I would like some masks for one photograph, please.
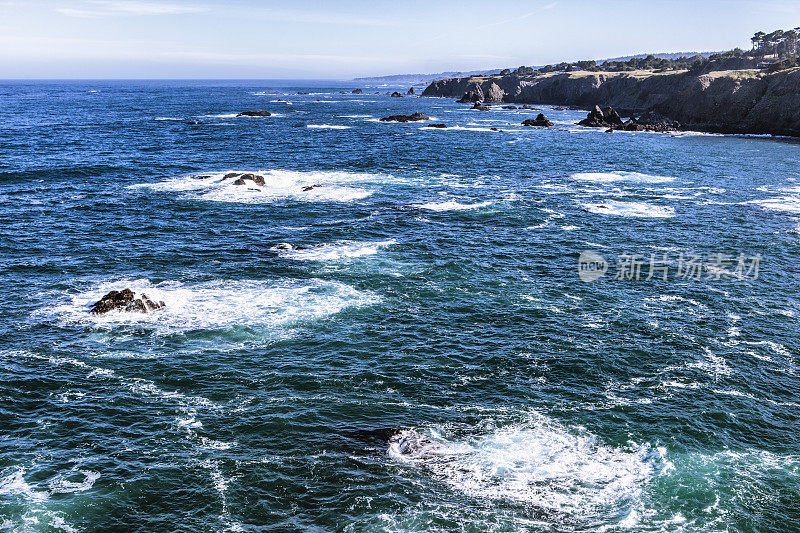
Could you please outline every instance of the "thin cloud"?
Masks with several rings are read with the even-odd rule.
[[[86,8],[59,8],[55,10],[64,15],[83,18],[90,18],[110,16],[136,16],[159,15],[176,15],[206,12],[210,10],[204,7],[161,3],[115,0],[85,0]]]

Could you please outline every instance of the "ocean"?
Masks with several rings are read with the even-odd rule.
[[[353,83],[240,81],[3,81],[0,92],[0,531],[544,531],[800,531],[800,342],[800,144],[796,139],[680,133],[607,132],[574,125],[586,112],[553,108],[472,110],[449,99],[387,96],[383,86],[352,95]],[[149,313],[115,312],[92,316],[90,306],[108,292],[128,288],[166,306]],[[380,117],[424,112],[430,121],[386,124]],[[519,123],[543,112],[556,126],[528,129]],[[261,175],[264,185],[224,178],[233,172]],[[237,117],[238,112],[262,110],[271,117]]]

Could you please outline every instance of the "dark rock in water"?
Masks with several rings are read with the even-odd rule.
[[[415,95],[415,91],[414,87],[410,87],[407,93],[409,95]]]
[[[562,106],[558,106],[554,108],[554,110],[559,111],[565,111],[566,109],[566,108]]]
[[[463,96],[457,103],[476,103],[482,100],[481,96],[477,93],[473,91],[467,91]]]
[[[522,122],[522,125],[526,126],[545,127],[549,127],[555,125],[551,121],[547,119],[544,115],[540,113],[535,119],[528,119]]]
[[[517,110],[518,108],[517,106],[511,105],[506,105],[508,106],[503,106],[502,109],[513,110]]]
[[[488,106],[483,105],[479,103],[475,103],[471,109],[475,110],[486,111],[490,110],[491,108]]]
[[[392,93],[391,92],[391,97],[401,97],[404,96],[400,93],[396,91]]]
[[[300,95],[306,95],[310,94],[307,92],[299,91],[295,94]]]
[[[315,188],[320,187],[320,185],[316,184],[315,185],[305,186],[302,189],[303,192],[307,192],[312,190]]]
[[[428,127],[435,128],[443,129],[448,127],[445,124],[441,123],[436,123],[432,124],[429,124]]]
[[[238,114],[237,113],[237,117],[267,117],[271,116],[271,113],[267,111],[245,111]]]
[[[650,131],[663,132],[679,130],[681,129],[681,124],[677,121],[668,118],[652,110],[643,114],[638,118],[634,120],[626,122],[625,125],[632,123],[638,127],[642,127],[644,131]]]
[[[531,105],[527,104],[524,104],[521,109],[530,110],[534,109]]]
[[[362,94],[363,92],[363,90],[359,88],[358,89],[354,89],[352,92],[352,94]]]
[[[502,132],[502,130],[499,130],[501,129],[495,127],[491,127],[490,130],[493,131],[498,132]]]
[[[603,109],[597,106],[588,114],[587,118],[577,124],[589,127],[598,127],[615,128],[622,125],[623,121],[617,111],[610,107]]]
[[[152,301],[143,293],[138,299],[130,288],[119,291],[112,291],[104,296],[92,306],[91,314],[98,315],[107,313],[116,310],[118,311],[146,313],[166,306],[163,301],[157,303]]]
[[[234,182],[234,185],[248,185],[247,181],[254,183],[262,187],[265,185],[265,180],[263,176],[257,175],[250,173],[240,175]]]
[[[193,179],[203,180],[204,179],[208,179],[212,177],[209,175],[195,175],[197,176],[193,176]]]
[[[380,120],[386,122],[410,122],[428,120],[431,118],[419,112],[416,112],[411,115],[395,115],[381,118]]]

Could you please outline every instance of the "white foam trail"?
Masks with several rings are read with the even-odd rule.
[[[304,321],[324,318],[348,308],[369,305],[377,302],[377,297],[370,293],[361,292],[345,284],[318,280],[273,282],[249,280],[237,281],[221,280],[188,285],[173,281],[154,284],[147,280],[121,280],[114,282],[101,284],[79,294],[72,295],[69,302],[39,312],[52,315],[65,323],[108,329],[123,327],[140,327],[151,329],[157,334],[166,335],[195,330],[215,330],[246,327],[258,329],[282,329]],[[166,307],[147,314],[139,313],[112,312],[97,316],[89,314],[90,306],[107,292],[129,287],[138,294],[143,293],[155,301],[165,301]]]
[[[181,121],[184,119],[172,117],[157,117],[153,120],[158,121]]]
[[[611,215],[625,217],[652,218],[668,218],[676,216],[673,207],[666,207],[658,206],[641,202],[626,202],[611,200],[600,203],[593,203],[581,204],[585,209],[592,213],[604,215]]]
[[[800,213],[800,198],[791,196],[785,196],[783,197],[779,197],[760,200],[754,200],[747,203],[758,205],[766,209],[777,211],[781,211],[793,213]]]
[[[312,129],[350,129],[352,126],[340,125],[318,124],[309,124],[305,127]]]
[[[279,170],[254,172],[264,178],[266,185],[260,186],[248,180],[245,185],[235,185],[235,179],[222,180],[226,173],[206,173],[204,179],[188,176],[172,179],[158,183],[133,185],[128,188],[187,193],[185,197],[189,199],[236,203],[272,203],[277,201],[290,199],[313,202],[325,201],[348,202],[362,199],[371,195],[374,190],[349,186],[352,182],[381,182],[391,179],[391,176],[340,172],[304,172]]]
[[[381,249],[395,244],[396,240],[386,240],[388,241],[366,242],[340,241],[340,242],[299,249],[285,245],[274,248],[281,257],[301,261],[338,261],[346,259],[357,258],[374,255]]]
[[[612,172],[599,172],[577,173],[570,177],[575,180],[592,182],[597,183],[605,183],[628,182],[653,184],[670,182],[676,179],[672,177],[650,175],[636,172],[618,171]]]
[[[670,465],[665,459],[666,451],[646,445],[617,448],[601,444],[595,437],[582,431],[567,429],[544,417],[534,415],[530,422],[498,429],[488,434],[462,439],[448,438],[433,430],[425,432],[408,430],[395,437],[389,446],[388,453],[393,459],[421,467],[434,478],[474,498],[515,501],[541,509],[546,513],[575,519],[596,517],[599,513],[617,517],[628,516],[641,505],[640,498],[645,485]]]
[[[463,204],[453,200],[448,200],[443,202],[432,202],[414,206],[420,209],[438,212],[468,210],[486,207],[493,203],[488,201],[469,204]]]

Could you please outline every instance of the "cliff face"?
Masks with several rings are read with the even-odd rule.
[[[640,113],[652,110],[680,122],[686,129],[730,133],[766,133],[780,135],[800,136],[800,69],[791,69],[764,76],[754,71],[718,71],[702,74],[683,72],[671,74],[583,73],[565,73],[540,77],[520,78],[515,76],[471,78],[459,78],[435,81],[424,91],[423,96],[460,97],[471,90],[487,102],[498,102],[579,106],[586,107],[597,105],[614,107],[626,113]]]

